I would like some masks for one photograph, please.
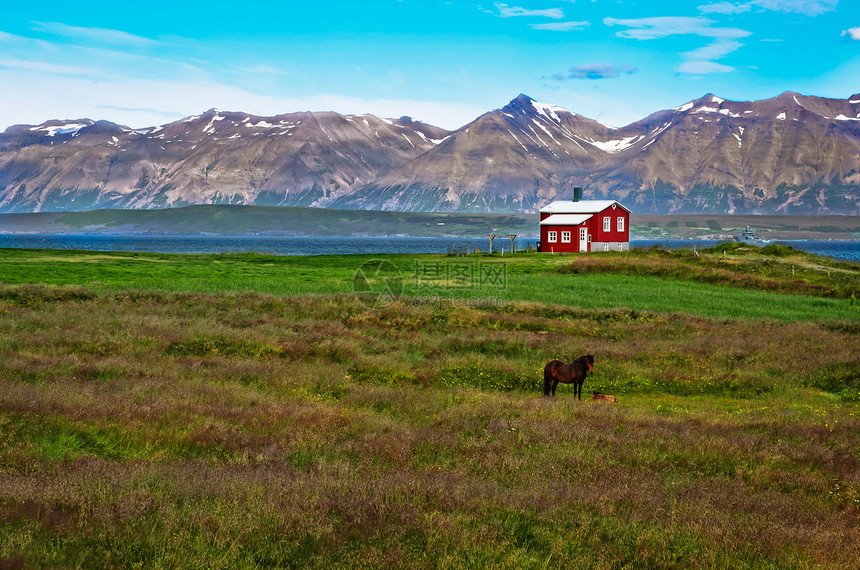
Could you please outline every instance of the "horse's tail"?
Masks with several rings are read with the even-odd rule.
[[[551,390],[552,372],[551,374],[549,363],[545,368],[544,372],[544,376],[543,391],[544,395],[550,395]]]

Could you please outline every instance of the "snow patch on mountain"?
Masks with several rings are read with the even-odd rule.
[[[226,117],[216,114],[202,130],[203,133],[211,134],[215,132],[214,124],[219,121],[223,121]]]
[[[538,121],[534,119],[534,124],[536,125],[544,131],[558,146],[558,142],[549,130]]]
[[[532,100],[531,103],[537,112],[547,118],[560,123],[561,120],[558,114],[563,113],[573,115],[575,115],[569,111],[559,106],[553,105]]]
[[[735,118],[739,118],[742,116],[740,114],[732,113],[730,109],[722,109],[710,107],[703,106],[696,110],[693,114],[702,113],[716,113]]]
[[[621,152],[634,145],[642,136],[632,136],[620,139],[605,141],[601,141],[587,140],[588,143],[610,154],[616,154]]]
[[[28,130],[33,131],[43,131],[48,133],[47,136],[52,137],[65,134],[76,134],[81,129],[91,125],[83,123],[63,123],[65,124],[32,127]]]

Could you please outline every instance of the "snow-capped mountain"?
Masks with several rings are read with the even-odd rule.
[[[751,102],[727,101],[710,94],[672,110],[659,112],[622,130],[643,137],[620,156],[620,160],[602,172],[591,188],[597,194],[615,193],[635,206],[650,211],[860,214],[860,94],[843,100],[804,96],[789,91],[775,98]]]
[[[860,94],[844,99],[827,99],[788,92],[771,99],[749,102],[728,101],[710,94],[673,109],[660,111],[623,128],[612,128],[562,108],[521,96],[452,133],[405,117],[395,120],[327,113],[299,113],[266,117],[214,111],[158,127],[134,130],[100,120],[52,121],[36,126],[15,126],[0,135],[0,211],[43,211],[108,207],[145,208],[211,203],[301,205],[416,211],[533,212],[550,201],[572,196],[573,186],[583,186],[586,197],[619,199],[637,212],[860,214]]]
[[[265,117],[214,110],[158,127],[134,130],[100,120],[51,121],[37,126],[13,126],[0,136],[0,211],[10,212],[89,209],[103,207],[144,208],[213,203],[284,205],[324,205],[342,194],[370,182],[432,148],[450,132],[405,117],[391,121],[370,115],[355,116],[307,112]]]
[[[572,188],[587,182],[586,173],[599,167],[604,150],[599,149],[611,139],[611,129],[599,123],[556,106],[539,103],[524,95],[520,95],[503,108],[489,112],[457,131],[435,148],[354,193],[346,195],[335,202],[338,207],[379,208],[401,210],[446,211],[534,211],[560,194],[572,193]]]
[[[337,206],[415,210],[533,211],[552,200],[571,197],[573,186],[582,186],[587,197],[619,199],[638,212],[665,213],[860,213],[860,94],[843,101],[786,93],[778,97],[758,102],[729,102],[710,94],[674,109],[661,111],[623,128],[614,129],[561,108],[541,103],[521,95],[502,108],[484,115],[452,135],[445,142],[393,172],[336,201]]]

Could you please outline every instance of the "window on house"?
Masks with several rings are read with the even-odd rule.
[[[604,217],[603,222],[603,231],[607,232],[611,230],[611,218],[607,216],[608,217]]]
[[[604,242],[603,245],[603,251],[608,251],[610,250],[609,243],[610,242]]]
[[[623,251],[623,242],[618,242],[617,247],[618,245],[618,251]]]
[[[548,234],[547,241],[553,243],[557,242],[557,232],[555,231],[549,231]]]
[[[622,232],[624,231],[624,221],[625,221],[624,217],[618,217],[617,220],[617,231]]]
[[[569,231],[562,231],[561,235],[561,239],[562,243],[570,243],[571,241],[571,232]]]

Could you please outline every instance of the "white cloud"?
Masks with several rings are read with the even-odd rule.
[[[116,105],[99,105],[93,107],[94,109],[107,110],[109,113],[118,112],[131,115],[143,115],[155,117],[163,117],[169,121],[185,117],[188,115],[177,112],[167,111],[149,107],[128,107]],[[145,125],[148,126],[155,126],[153,125]]]
[[[856,26],[858,27],[853,27],[843,31],[841,35],[849,37],[854,40],[860,40],[860,26]]]
[[[698,8],[700,12],[705,13],[734,14],[746,12],[752,10],[752,4],[751,2],[736,4],[725,1],[714,4],[703,5]]]
[[[66,74],[58,74],[52,69],[39,70],[36,66],[24,67],[0,67],[0,85],[29,85],[27,90],[8,89],[0,90],[0,132],[12,124],[38,124],[53,118],[80,118],[103,119],[136,128],[158,125],[186,116],[198,114],[212,107],[266,116],[299,111],[333,111],[344,114],[372,114],[383,117],[411,116],[415,119],[446,128],[455,129],[473,120],[487,110],[472,105],[442,101],[430,101],[399,99],[367,99],[328,93],[313,94],[299,97],[289,97],[251,92],[243,88],[212,81],[176,78],[172,80],[145,79],[122,76],[104,78],[96,83],[87,78]]]
[[[754,5],[770,10],[803,14],[809,16],[816,16],[834,10],[838,4],[838,0],[752,0]]]
[[[283,75],[284,71],[267,64],[258,63],[242,66],[229,66],[227,70],[244,75],[253,76],[262,76]]]
[[[690,60],[712,60],[721,58],[739,49],[743,44],[737,41],[730,39],[722,39],[722,38],[712,43],[692,51],[681,54],[686,58]]]
[[[5,59],[7,60],[0,60],[0,67],[14,68],[51,74],[64,75],[84,76],[89,75],[97,75],[98,73],[91,69],[36,61]]]
[[[604,23],[609,26],[619,25],[630,29],[616,32],[616,36],[642,40],[656,39],[675,35],[682,35],[693,34],[706,37],[719,38],[740,38],[749,36],[751,32],[735,28],[713,27],[716,22],[707,18],[697,17],[648,17],[650,18],[626,19],[605,18]]]
[[[169,120],[202,112],[213,107],[264,115],[271,115],[306,110],[361,114],[370,113],[386,117],[409,115],[416,119],[448,128],[457,128],[479,116],[487,108],[439,100],[415,100],[408,97],[370,98],[340,96],[323,87],[313,88],[306,80],[300,96],[283,96],[283,84],[296,72],[281,69],[264,60],[235,61],[198,56],[200,46],[189,40],[175,39],[155,41],[158,55],[131,35],[105,33],[77,27],[42,25],[52,35],[43,39],[1,35],[0,43],[0,86],[20,85],[18,89],[0,89],[0,133],[8,125],[21,123],[38,124],[53,118],[81,118],[104,119],[135,128],[163,124]]]
[[[510,7],[506,4],[502,3],[495,3],[495,7],[499,10],[500,16],[505,18],[512,17],[528,16],[537,17],[544,17],[554,19],[560,19],[564,18],[563,10],[559,8],[555,8],[535,10],[526,9],[518,6]]]
[[[769,10],[803,14],[810,16],[816,16],[835,9],[839,0],[753,0],[749,2],[735,3],[725,1],[699,6],[699,10],[703,13],[736,14],[750,11],[754,6]]]
[[[586,21],[571,21],[567,22],[555,22],[540,24],[535,24],[531,25],[531,29],[558,31],[568,31],[581,29],[590,25],[590,22]]]
[[[146,49],[142,52],[134,45],[83,41],[79,39],[66,43],[61,39],[53,38],[47,40],[23,37],[14,37],[2,54],[2,66],[46,74],[85,76],[92,81],[101,81],[105,79],[133,77],[168,78],[184,78],[198,79],[209,75],[198,67],[185,63],[182,59],[188,59],[188,49],[178,57],[159,57],[154,55],[152,50]]]
[[[624,19],[605,18],[604,23],[610,26],[619,25],[629,28],[616,33],[617,36],[641,40],[651,40],[676,35],[695,35],[713,39],[713,42],[695,50],[681,54],[687,61],[678,66],[676,70],[683,73],[702,74],[733,71],[733,67],[711,61],[724,57],[742,47],[742,43],[736,40],[750,36],[751,32],[736,28],[714,26],[716,21],[700,17],[652,17],[654,18]]]
[[[154,40],[122,31],[110,29],[91,27],[78,27],[55,22],[33,22],[34,30],[74,40],[83,40],[106,44],[133,46],[151,46],[159,43]]]
[[[701,75],[717,73],[724,73],[734,71],[735,68],[712,61],[686,61],[678,66],[676,70],[682,73]]]

